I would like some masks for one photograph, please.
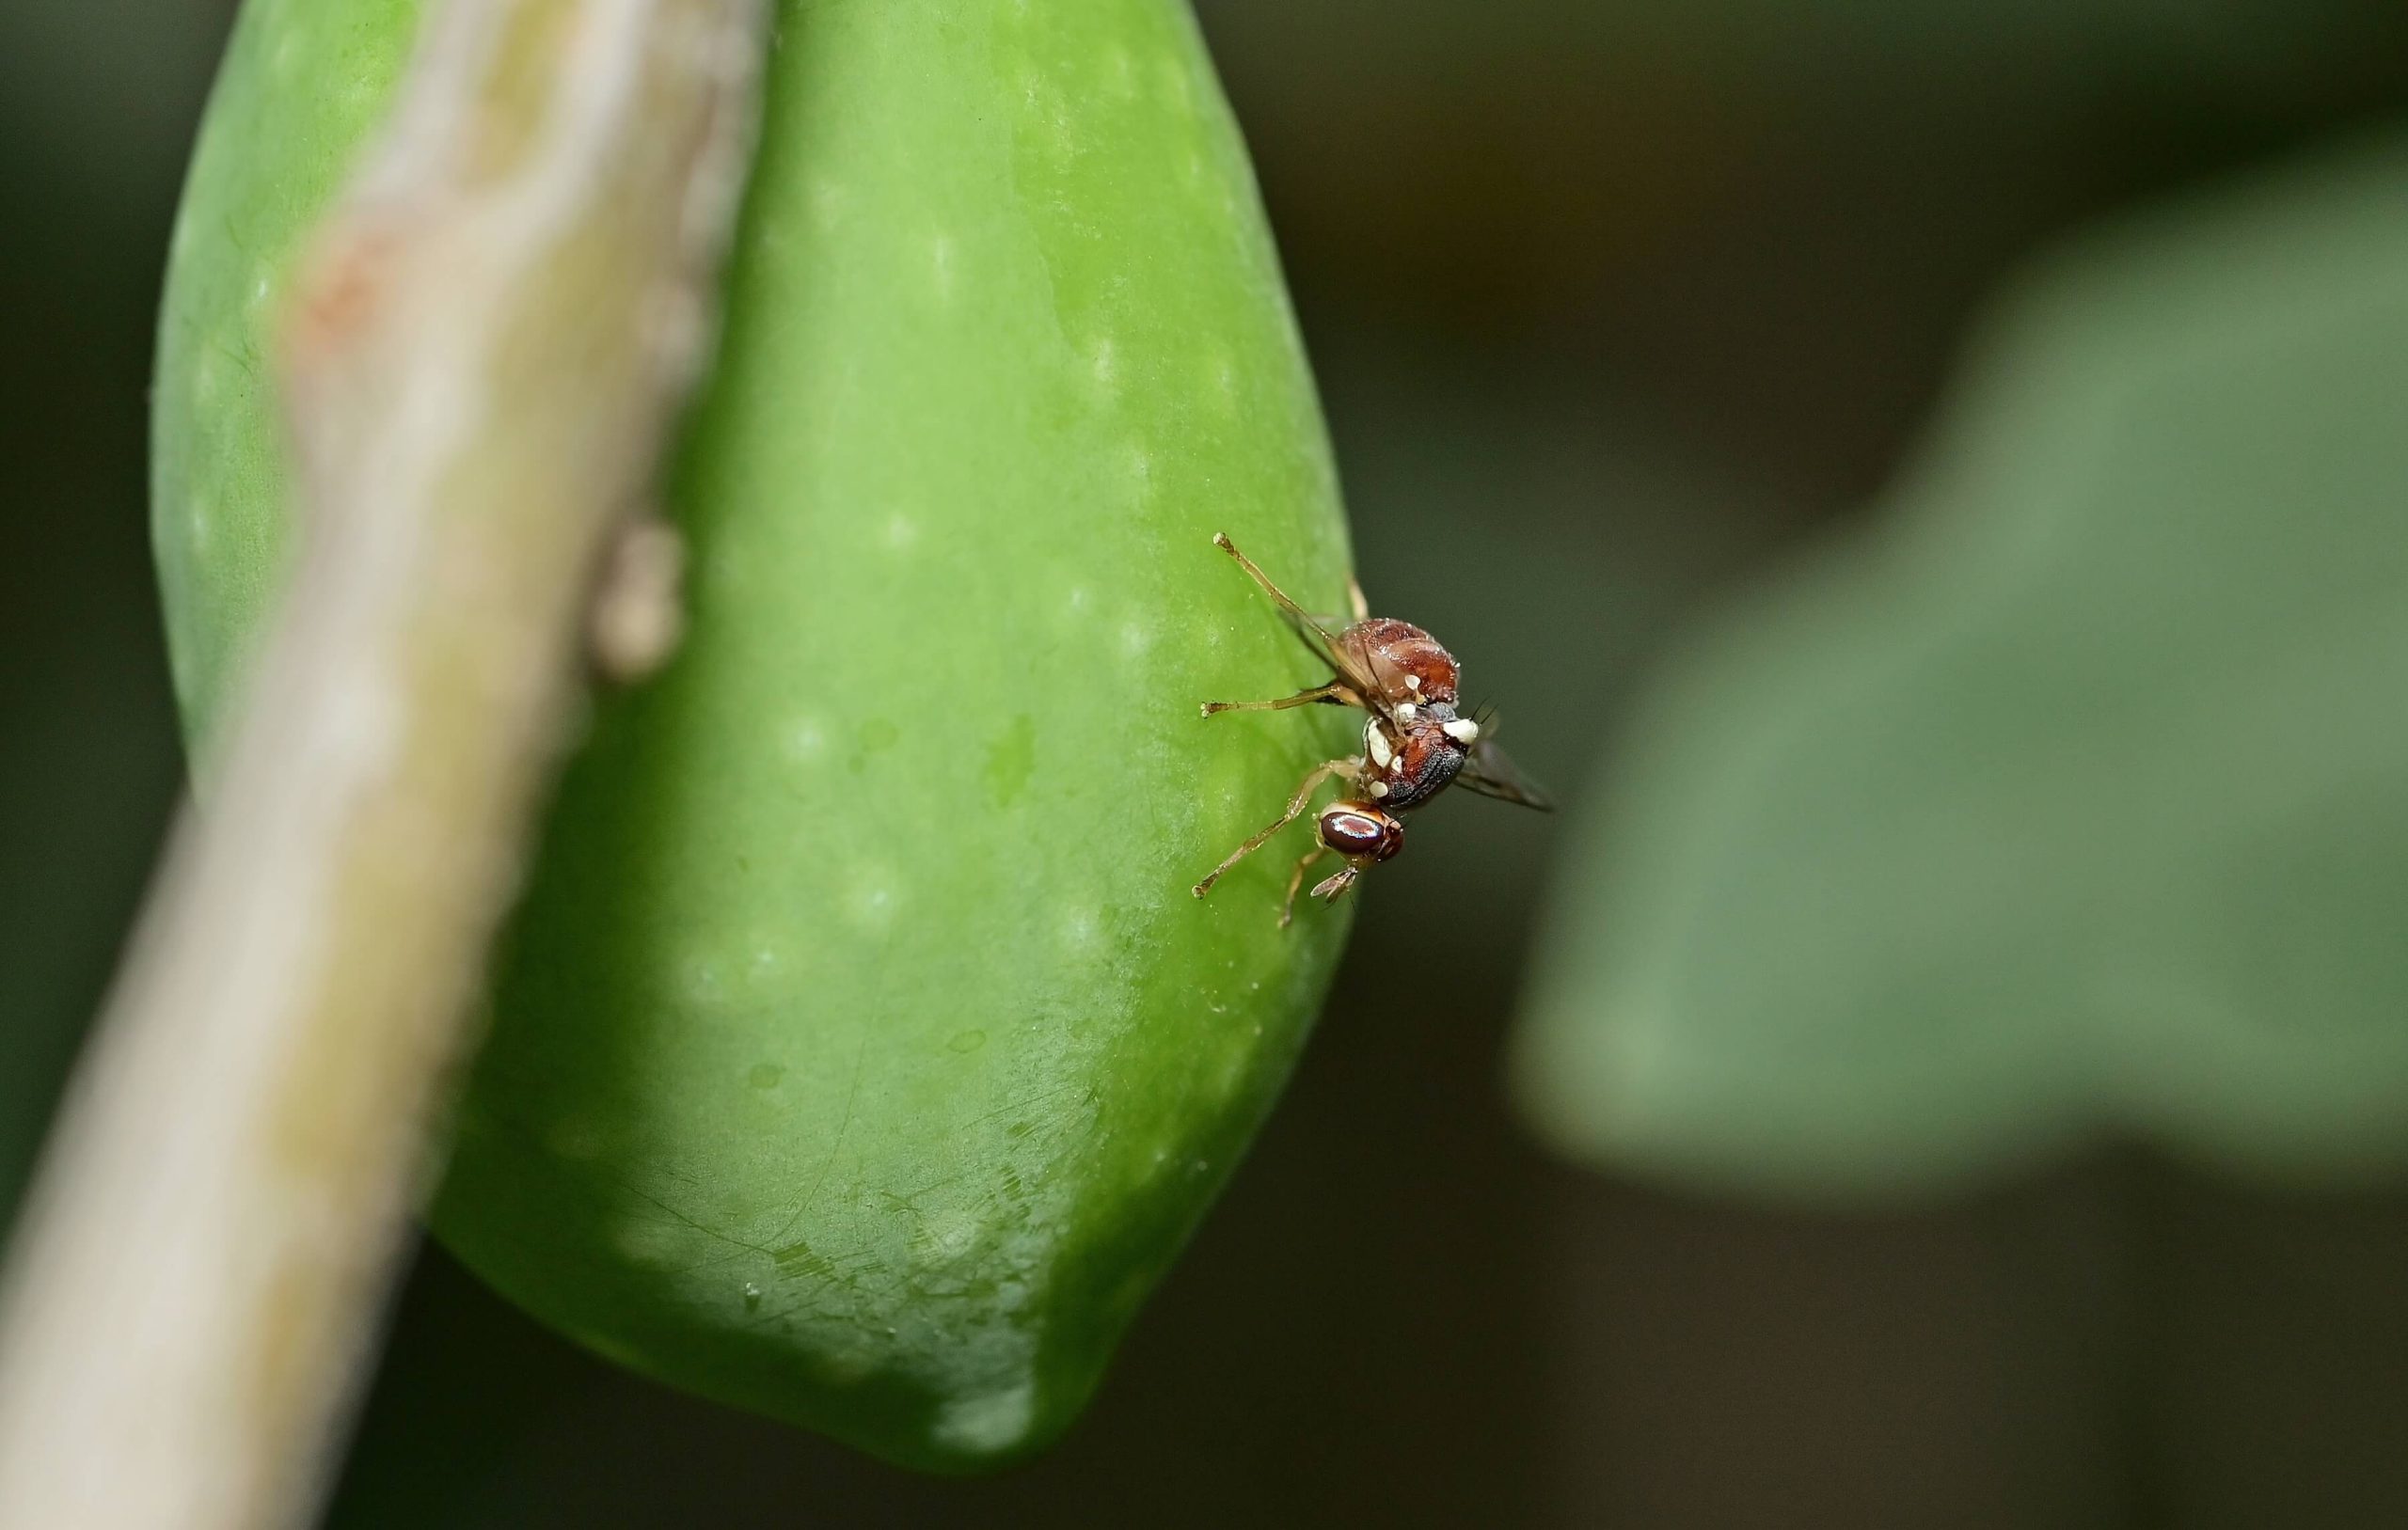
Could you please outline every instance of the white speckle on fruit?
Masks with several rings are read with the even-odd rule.
[[[1087,608],[1090,598],[1088,591],[1083,587],[1073,587],[1069,592],[1067,599],[1068,608],[1073,613],[1082,613]]]
[[[1175,59],[1165,58],[1159,71],[1163,96],[1174,108],[1181,112],[1191,112],[1194,106],[1192,91],[1185,72]]]
[[[1031,1384],[1024,1382],[1006,1390],[950,1401],[942,1409],[932,1430],[935,1443],[949,1449],[983,1453],[1006,1449],[1024,1437],[1034,1417],[1034,1394]]]
[[[884,544],[891,550],[898,552],[909,550],[919,539],[919,528],[911,518],[899,513],[890,516],[884,530]]]
[[[883,867],[872,867],[856,872],[848,880],[851,891],[847,904],[855,924],[873,929],[882,928],[892,922],[900,897],[891,875]]]
[[[1123,99],[1133,97],[1137,90],[1133,62],[1125,49],[1115,47],[1107,51],[1103,56],[1102,72],[1114,94]]]
[[[271,58],[271,71],[279,79],[289,76],[298,59],[300,39],[295,32],[288,29],[276,48]]]
[[[1245,1077],[1246,1071],[1244,1053],[1233,1050],[1226,1055],[1218,1079],[1219,1093],[1225,1097],[1232,1096]]]
[[[1131,623],[1124,625],[1121,634],[1121,645],[1125,653],[1132,657],[1142,656],[1152,645],[1155,637],[1151,630],[1140,623]]]
[[[1093,909],[1080,908],[1072,911],[1064,923],[1063,930],[1065,941],[1075,947],[1085,947],[1094,943],[1098,931],[1098,922]]]
[[[255,281],[250,301],[255,308],[267,304],[271,292],[271,283],[264,276]]]
[[[716,1003],[724,992],[723,975],[717,961],[707,957],[691,960],[685,969],[682,985],[684,998],[690,1002],[700,1004]]]
[[[764,941],[756,945],[750,959],[750,974],[756,984],[776,985],[785,972],[786,963],[784,952],[772,942]]]
[[[192,388],[196,403],[205,406],[214,400],[217,387],[217,371],[215,355],[205,352],[194,364]]]
[[[1117,377],[1117,355],[1114,343],[1110,338],[1098,340],[1092,350],[1090,359],[1090,371],[1097,384],[1108,391],[1115,387]]]
[[[850,201],[848,191],[836,182],[823,179],[813,182],[808,194],[813,218],[823,229],[832,228],[841,220]]]
[[[1129,470],[1138,495],[1141,498],[1150,490],[1152,477],[1152,464],[1150,453],[1141,446],[1132,446],[1129,450]]]
[[[955,281],[954,261],[955,247],[951,238],[941,235],[932,240],[930,249],[931,270],[935,292],[941,302],[949,302],[953,296]]]
[[[819,718],[814,716],[804,715],[792,719],[785,730],[784,744],[787,757],[797,763],[808,763],[817,759],[825,752],[827,742],[825,727]]]
[[[188,541],[193,551],[198,554],[205,551],[211,542],[214,530],[213,509],[211,502],[205,496],[195,494],[188,508]]]

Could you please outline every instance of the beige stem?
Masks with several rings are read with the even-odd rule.
[[[0,1525],[16,1530],[215,1530],[306,1521],[327,1485],[421,1190],[446,1074],[471,1041],[486,949],[521,880],[537,815],[583,704],[578,634],[610,537],[647,502],[671,430],[709,346],[718,271],[749,164],[766,16],[762,0],[452,0],[433,9],[388,128],[322,237],[289,319],[284,372],[306,520],[305,549],[201,812],[187,814],[52,1143],[0,1299]]]

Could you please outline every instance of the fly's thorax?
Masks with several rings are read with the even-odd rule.
[[[1375,679],[1382,702],[1396,703],[1454,705],[1458,702],[1459,668],[1451,654],[1421,628],[1394,618],[1370,618],[1348,626],[1339,639],[1352,664],[1362,674]]]
[[[1397,708],[1393,721],[1375,715],[1366,725],[1364,772],[1367,793],[1388,812],[1403,812],[1427,800],[1450,783],[1465,762],[1478,731],[1468,720],[1456,718],[1451,705],[1414,706],[1409,704]]]

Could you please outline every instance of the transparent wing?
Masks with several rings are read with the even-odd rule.
[[[1545,812],[1554,811],[1555,803],[1547,794],[1522,775],[1502,749],[1484,735],[1474,745],[1464,766],[1454,778],[1453,784],[1478,794]]]
[[[1393,698],[1407,698],[1414,694],[1407,686],[1402,672],[1371,651],[1350,655],[1341,643],[1338,648],[1340,672],[1354,688],[1365,696],[1367,704],[1393,724],[1396,715]]]
[[[1310,615],[1283,603],[1282,615],[1306,647],[1330,667],[1337,677],[1368,699],[1377,694],[1376,678],[1353,660],[1336,636]]]

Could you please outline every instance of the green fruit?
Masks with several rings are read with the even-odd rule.
[[[1350,734],[1326,710],[1200,720],[1201,699],[1277,695],[1323,678],[1209,536],[1222,528],[1308,602],[1342,607],[1347,545],[1322,425],[1243,150],[1185,8],[1155,0],[887,0],[876,6],[781,6],[763,145],[731,277],[724,348],[667,497],[694,553],[688,643],[661,680],[602,702],[547,826],[536,876],[498,968],[492,1035],[466,1094],[436,1230],[474,1269],[537,1317],[642,1372],[929,1467],[974,1470],[1036,1449],[1076,1413],[1121,1331],[1223,1180],[1291,1065],[1341,944],[1346,910],[1311,907],[1285,933],[1274,922],[1300,830],[1196,902],[1187,889]],[[180,693],[203,752],[291,537],[269,369],[275,304],[308,223],[326,202],[403,62],[417,11],[394,0],[251,0],[218,86],[177,235],[158,384],[156,527]]]

